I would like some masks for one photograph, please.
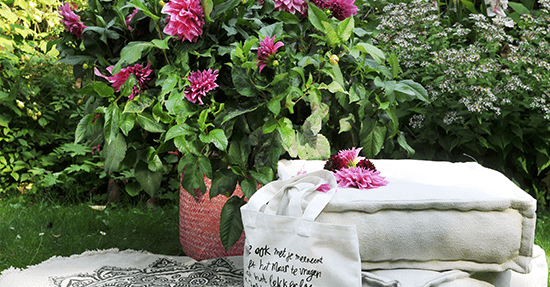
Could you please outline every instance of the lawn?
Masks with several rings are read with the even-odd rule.
[[[103,210],[95,210],[85,203],[74,204],[34,203],[13,199],[0,198],[0,271],[12,266],[20,268],[37,264],[53,256],[66,256],[83,253],[88,250],[116,248],[123,249],[146,250],[153,253],[172,255],[184,255],[179,242],[178,223],[178,208],[175,204],[152,208],[146,206],[145,204],[110,206]]]

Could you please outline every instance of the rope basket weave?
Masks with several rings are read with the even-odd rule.
[[[209,193],[212,181],[205,177],[205,184],[208,190],[198,198],[192,196],[180,186],[180,199],[179,220],[180,242],[186,255],[191,257],[196,260],[204,260],[214,258],[232,256],[239,256],[243,254],[244,241],[245,241],[244,231],[237,243],[226,252],[220,240],[220,217],[221,211],[228,198],[222,194],[210,199]],[[240,197],[244,196],[238,183],[233,194]]]

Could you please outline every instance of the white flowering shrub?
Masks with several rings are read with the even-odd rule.
[[[536,7],[541,8],[532,11],[517,3],[507,3],[516,9],[508,8],[505,12],[514,18],[514,24],[510,25],[511,20],[498,14],[488,17],[486,13],[465,13],[463,19],[453,19],[430,1],[415,0],[409,3],[386,3],[380,16],[374,17],[378,23],[376,40],[382,49],[396,54],[404,75],[422,84],[428,91],[432,102],[413,104],[406,103],[400,106],[403,115],[401,124],[406,133],[407,140],[417,152],[415,158],[460,161],[476,160],[481,164],[503,171],[536,197],[545,206],[548,198],[548,178],[550,162],[550,88],[549,84],[550,68],[550,17],[548,0],[539,1]]]

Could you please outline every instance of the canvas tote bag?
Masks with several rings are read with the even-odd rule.
[[[242,218],[246,237],[244,251],[244,287],[258,286],[281,287],[299,286],[332,287],[336,286],[357,287],[361,286],[361,265],[357,232],[355,225],[338,225],[315,222],[317,217],[336,193],[337,185],[334,175],[330,171],[321,170],[281,181],[274,181],[260,189],[251,197],[248,203],[241,207]],[[316,190],[320,185],[329,183],[330,190],[323,192]]]

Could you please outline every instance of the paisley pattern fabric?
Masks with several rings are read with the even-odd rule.
[[[239,287],[243,286],[243,271],[241,266],[238,268],[230,261],[224,258],[219,258],[201,262],[194,263],[190,265],[176,262],[166,258],[160,258],[151,264],[146,268],[141,269],[137,268],[123,268],[112,266],[105,266],[90,274],[79,274],[66,277],[59,277],[51,278],[56,287],[165,287],[215,287],[219,286],[230,287]]]

